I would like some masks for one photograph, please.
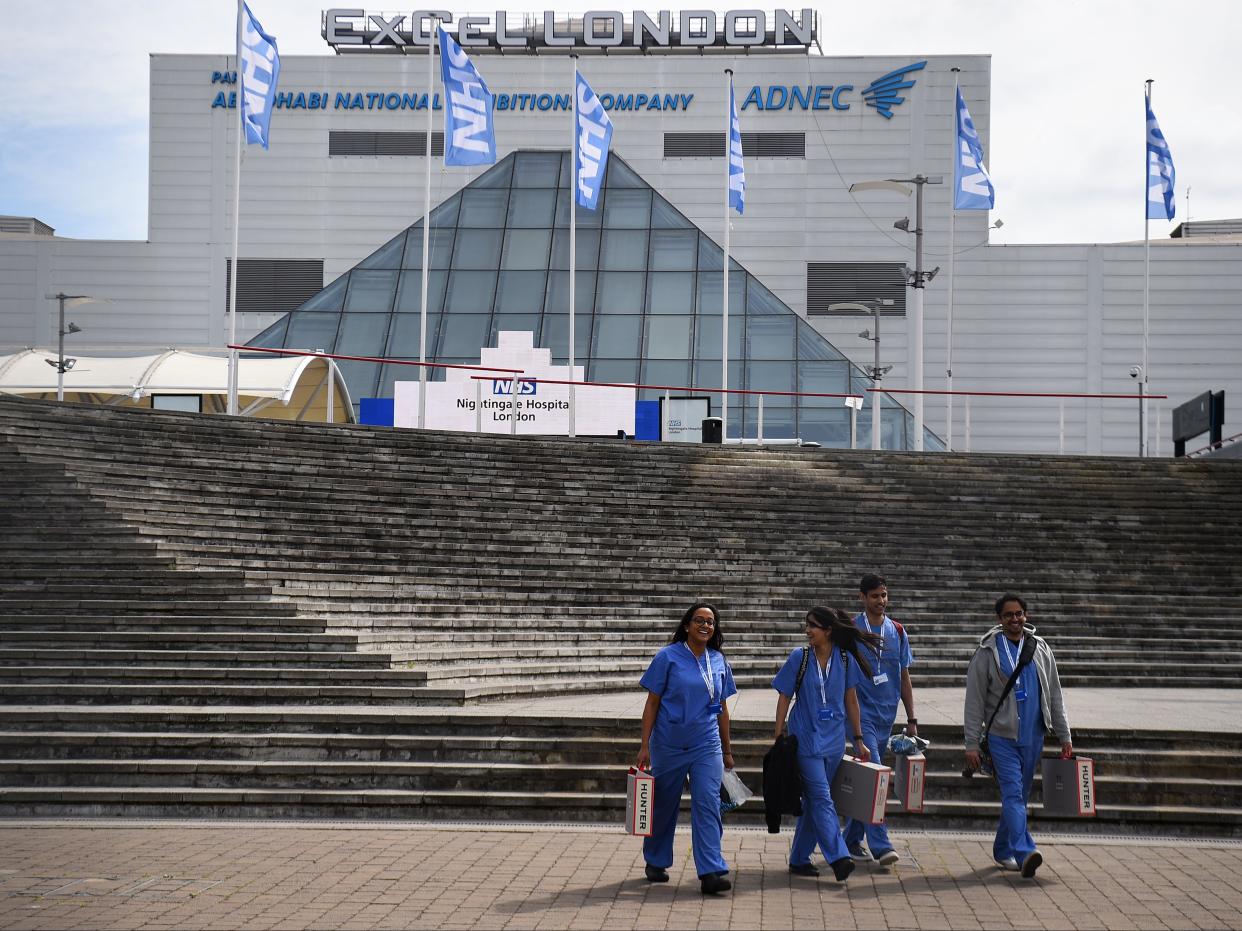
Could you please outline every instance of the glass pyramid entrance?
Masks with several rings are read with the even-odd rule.
[[[614,154],[610,155],[600,209],[577,211],[575,361],[586,366],[586,380],[714,388],[720,385],[723,250]],[[431,211],[427,360],[436,362],[478,364],[480,347],[494,346],[499,330],[531,331],[537,347],[550,348],[555,364],[568,363],[568,247],[570,158],[564,151],[520,151],[511,154]],[[248,343],[253,346],[317,350],[352,355],[418,360],[423,229],[421,219]],[[730,388],[772,391],[863,393],[872,381],[746,270],[730,260]],[[769,396],[764,398],[764,438],[795,437],[837,447],[849,446],[849,412],[838,398],[805,399]],[[418,378],[413,367],[346,361],[340,364],[353,398],[393,396],[393,381]],[[883,446],[888,449],[912,447],[913,417],[886,394],[883,403]],[[730,396],[729,436],[756,436],[758,397]],[[870,395],[858,420],[858,446],[870,447]],[[720,392],[695,391],[711,397],[712,412],[720,411]],[[941,448],[938,438],[926,432],[927,448]],[[664,392],[642,388],[640,398],[656,398]]]

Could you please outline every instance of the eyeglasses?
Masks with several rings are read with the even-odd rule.
[[[1001,619],[1007,621],[1012,620],[1023,619],[1027,616],[1025,610],[1018,610],[1016,611],[1011,611],[1000,614]]]
[[[700,627],[711,628],[715,628],[715,621],[710,619],[692,618],[692,623]]]

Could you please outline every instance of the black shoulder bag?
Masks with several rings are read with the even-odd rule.
[[[1037,643],[1033,637],[1028,637],[1025,642],[1021,653],[1013,671],[1007,681],[997,705],[994,709],[985,726],[979,740],[981,757],[986,763],[987,770],[991,770],[990,755],[988,748],[988,734],[997,714],[1012,690],[1023,670],[1032,660],[1037,648]]]

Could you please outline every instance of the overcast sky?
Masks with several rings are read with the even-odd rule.
[[[1242,4],[1234,0],[893,0],[879,4],[855,1],[820,8],[822,46],[828,55],[984,53],[992,54],[992,128],[986,159],[998,192],[994,215],[1006,223],[993,242],[1074,242],[1142,239],[1143,232],[1143,81],[1154,78],[1154,108],[1172,151],[1177,171],[1177,217],[1173,223],[1152,221],[1152,237],[1163,237],[1186,216],[1189,189],[1191,219],[1242,217],[1242,180],[1239,176],[1238,80],[1230,63],[1240,55]],[[149,53],[230,53],[234,47],[235,6],[232,0],[54,0],[37,4],[0,0],[5,46],[0,72],[4,92],[0,104],[0,214],[35,215],[69,238],[144,239],[146,232]],[[252,0],[252,9],[286,54],[328,54],[319,30],[320,4],[299,0]],[[561,11],[607,8],[598,4],[502,5],[511,12],[548,7]],[[414,9],[387,1],[367,9],[410,13]]]

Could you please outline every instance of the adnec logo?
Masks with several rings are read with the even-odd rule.
[[[785,110],[823,110],[846,111],[851,109],[850,99],[854,98],[855,86],[851,84],[786,86],[787,85],[753,86],[741,104],[742,112],[752,107],[762,111]],[[917,82],[910,75],[923,69],[928,63],[924,60],[890,72],[876,79],[861,92],[863,102],[888,120],[893,117],[892,109],[907,100],[899,92],[913,88]]]
[[[898,91],[911,88],[917,83],[913,79],[905,80],[909,74],[923,69],[928,64],[925,60],[893,71],[877,79],[862,92],[865,103],[876,110],[887,119],[892,119],[891,108],[902,103],[905,98],[898,95]]]

